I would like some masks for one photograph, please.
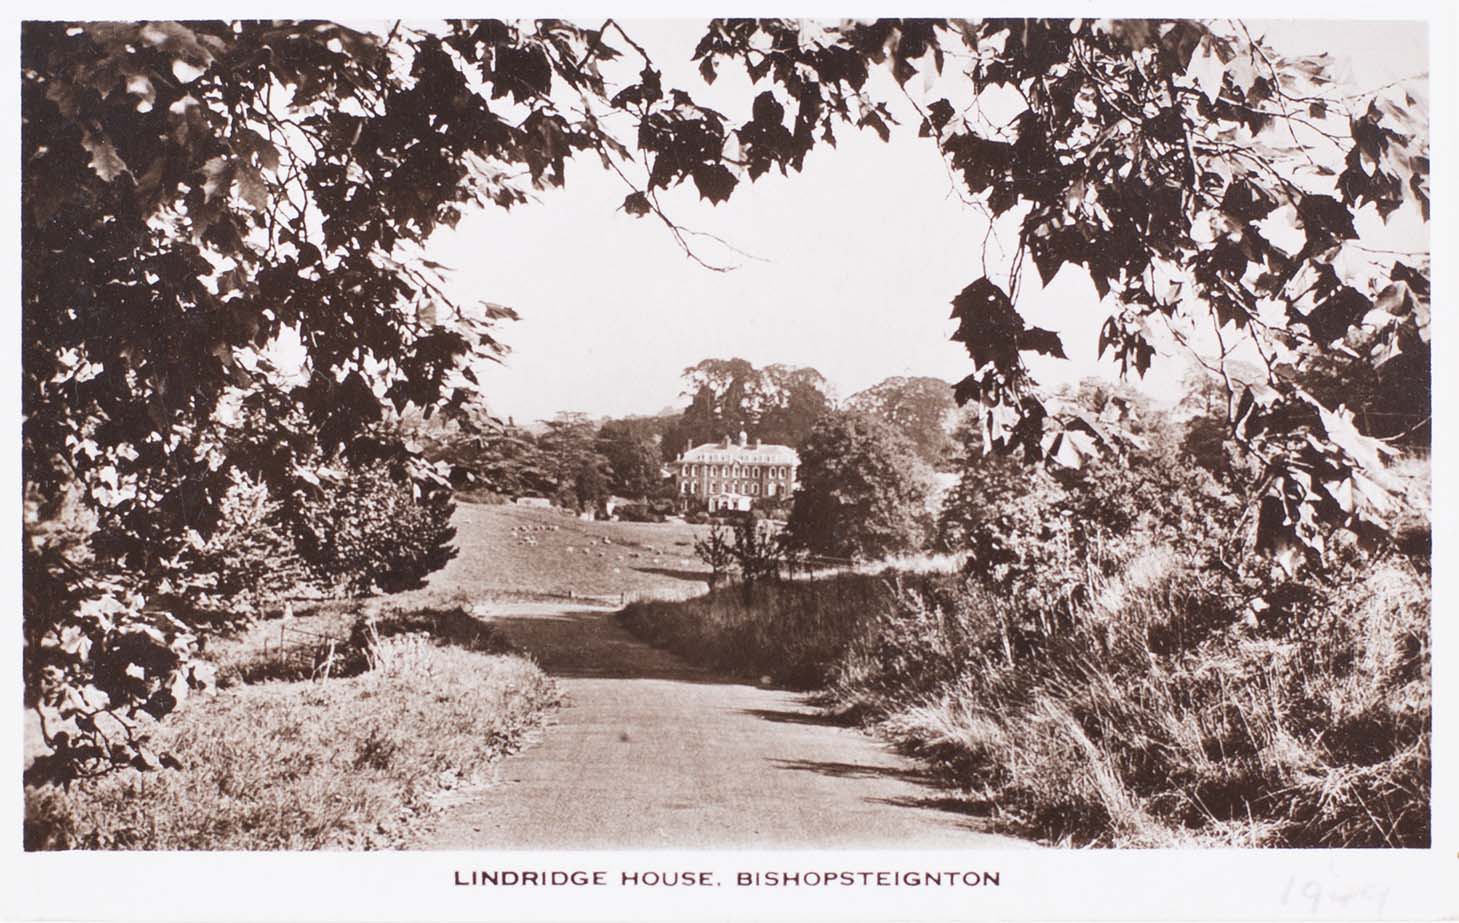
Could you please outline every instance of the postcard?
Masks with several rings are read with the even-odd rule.
[[[844,9],[753,19],[661,8],[451,18],[374,6],[263,20],[241,5],[152,20],[157,11],[29,8],[17,21],[14,143],[20,540],[12,574],[19,751],[9,792],[6,919],[1452,919],[1457,912],[1452,696],[1434,668],[1455,647],[1445,617],[1455,495],[1441,472],[1452,443],[1451,254],[1455,15],[1436,6],[1278,5],[1236,10],[1000,7],[984,18],[847,18]]]

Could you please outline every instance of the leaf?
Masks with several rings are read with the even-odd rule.
[[[932,126],[939,132],[950,121],[954,114],[953,106],[945,99],[939,99],[928,105],[928,119]]]
[[[1035,233],[1028,235],[1027,241],[1030,255],[1033,259],[1043,286],[1048,286],[1066,262],[1078,262],[1084,240],[1074,228],[1056,228],[1051,225],[1045,225]]]
[[[502,45],[495,48],[492,78],[493,84],[492,97],[498,98],[509,93],[516,102],[524,102],[540,96],[550,95],[553,72],[545,51],[539,46],[520,47],[511,45]]]
[[[241,197],[256,211],[262,212],[267,209],[269,202],[269,191],[267,185],[256,169],[246,163],[238,164],[236,179]]]
[[[1019,350],[1032,351],[1062,359],[1067,358],[1062,346],[1060,338],[1056,332],[1036,327],[1028,327],[1018,337]]]
[[[151,80],[146,75],[136,74],[128,77],[125,84],[128,94],[140,97],[137,105],[138,111],[145,112],[150,111],[156,99],[156,90]]]
[[[1240,179],[1231,183],[1224,193],[1221,206],[1222,211],[1243,223],[1248,223],[1262,220],[1276,208],[1276,200],[1265,190],[1244,179]]]
[[[968,286],[953,299],[952,318],[961,321],[952,339],[964,343],[978,370],[990,363],[998,369],[1010,369],[1017,364],[1019,351],[1033,351],[1061,358],[1065,357],[1059,336],[1051,331],[1028,327],[1003,290],[984,276]]]
[[[715,65],[712,56],[705,56],[701,62],[699,68],[699,72],[703,80],[708,84],[713,84],[717,76]]]
[[[652,209],[650,201],[643,192],[633,192],[624,199],[622,207],[628,214],[639,217],[649,214]]]
[[[1395,455],[1397,450],[1377,439],[1362,435],[1356,427],[1354,414],[1350,411],[1330,411],[1309,397],[1309,402],[1316,408],[1327,438],[1360,465],[1367,477],[1385,488],[1389,487],[1383,455]]]
[[[177,22],[151,22],[142,26],[138,33],[138,37],[143,42],[165,53],[174,55],[193,69],[204,70],[210,66],[214,59],[213,54],[201,43],[193,30]]]
[[[1187,72],[1195,81],[1202,93],[1212,105],[1216,103],[1221,91],[1226,69],[1221,60],[1213,50],[1209,37],[1203,38],[1190,62]]]
[[[108,140],[83,130],[82,145],[91,155],[89,166],[104,181],[110,183],[124,174],[130,176],[130,171],[125,163]]]
[[[1347,207],[1332,196],[1323,194],[1305,194],[1298,203],[1298,214],[1308,238],[1309,243],[1320,248],[1324,242],[1336,239],[1353,239],[1357,237],[1352,214]]]
[[[1306,325],[1314,340],[1324,346],[1344,337],[1352,326],[1358,323],[1373,307],[1372,302],[1354,288],[1344,285],[1317,304],[1308,314],[1294,319]]]
[[[871,127],[878,135],[883,142],[889,142],[890,136],[890,130],[884,119],[875,112],[869,112],[857,122],[858,127]]]
[[[204,179],[202,187],[205,202],[210,201],[230,186],[233,180],[234,168],[234,162],[222,156],[215,156],[204,163],[200,169]]]
[[[729,198],[738,181],[732,172],[722,162],[694,167],[692,174],[693,180],[702,198],[707,198],[715,205]]]

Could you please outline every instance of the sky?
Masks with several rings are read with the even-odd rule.
[[[656,218],[633,218],[619,209],[628,188],[593,159],[569,161],[565,189],[542,192],[528,205],[469,214],[453,231],[438,233],[427,245],[430,257],[453,268],[452,292],[464,300],[480,299],[512,306],[522,317],[498,330],[510,350],[503,362],[480,371],[488,404],[496,414],[525,424],[566,410],[606,416],[652,413],[681,402],[682,370],[704,358],[739,356],[759,366],[778,363],[817,368],[842,398],[894,375],[929,375],[955,381],[972,371],[963,347],[951,342],[950,300],[983,273],[985,220],[958,198],[939,154],[911,123],[894,128],[890,144],[848,126],[837,132],[837,148],[819,147],[808,156],[803,173],[742,182],[728,202],[712,207],[689,186],[662,197],[670,216],[688,228],[714,234],[754,257],[746,258],[701,238],[695,248],[709,261],[739,264],[730,272],[711,272],[688,258]],[[1285,53],[1331,52],[1357,88],[1370,88],[1426,71],[1425,33],[1421,23],[1289,22],[1251,23]],[[1095,358],[1096,333],[1109,311],[1080,269],[1067,267],[1044,289],[1030,265],[1019,305],[1029,322],[1061,332],[1069,361],[1031,361],[1036,375],[1048,385],[1116,372]],[[689,58],[702,25],[685,19],[624,23],[664,72],[664,86],[685,86],[702,102],[734,116],[747,111],[753,90],[741,72],[725,67],[713,87],[705,88]],[[1185,359],[1158,362],[1140,386],[1153,394],[1171,394],[1186,370]],[[1001,270],[1011,252],[1011,235],[987,247],[988,269]],[[909,94],[935,100],[947,89],[914,77]]]

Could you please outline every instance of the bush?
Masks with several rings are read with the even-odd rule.
[[[255,616],[268,602],[308,581],[307,568],[297,552],[282,501],[273,499],[266,484],[235,471],[232,485],[221,500],[219,525],[206,540],[198,540],[189,558],[189,567],[211,580],[203,591],[211,608],[244,616]]]
[[[694,540],[693,547],[696,556],[711,569],[708,582],[712,589],[734,564],[735,558],[731,537],[726,535],[719,524],[715,523],[705,535]]]
[[[878,577],[853,575],[829,579],[802,580],[766,585],[749,603],[739,588],[725,588],[683,602],[645,601],[630,603],[618,616],[633,633],[702,664],[744,676],[757,677],[767,675],[793,688],[816,689],[832,681],[842,656],[858,638],[869,615],[889,605],[893,594],[890,584]]]
[[[1251,458],[1201,464],[1189,455],[1210,433],[1183,440],[1167,425],[1145,428],[1118,453],[1088,459],[1077,469],[1035,468],[1005,457],[982,455],[971,431],[961,480],[943,508],[939,540],[968,556],[962,575],[851,576],[767,586],[752,598],[720,590],[698,600],[636,604],[621,616],[634,632],[702,663],[818,689],[829,708],[861,718],[938,769],[950,785],[1027,833],[1050,842],[1134,846],[1428,846],[1430,842],[1431,603],[1426,562],[1392,546],[1365,550],[1350,532],[1327,532],[1324,552],[1291,567],[1256,554],[1256,476]],[[1401,523],[1418,534],[1427,527],[1426,503],[1418,502]],[[1426,470],[1416,466],[1410,489],[1421,499]],[[798,495],[791,530],[808,524]]]
[[[624,504],[615,508],[614,515],[619,520],[629,522],[647,522],[660,523],[666,521],[666,516],[649,504],[643,503],[634,503],[630,504]]]
[[[456,532],[449,522],[455,507],[447,495],[430,495],[386,464],[379,462],[346,470],[333,480],[322,480],[318,497],[298,504],[294,526],[300,554],[318,580],[355,593],[368,593],[373,586],[390,593],[420,587],[426,576],[444,566],[457,552],[450,544]]]

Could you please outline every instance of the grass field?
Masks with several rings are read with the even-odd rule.
[[[693,541],[708,528],[676,522],[656,523],[589,522],[552,510],[459,502],[455,519],[458,556],[430,579],[426,592],[447,597],[464,593],[476,598],[490,595],[623,596],[629,599],[650,595],[685,596],[705,591],[707,568],[694,556]]]

